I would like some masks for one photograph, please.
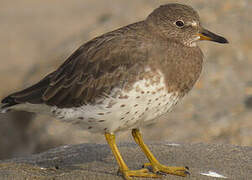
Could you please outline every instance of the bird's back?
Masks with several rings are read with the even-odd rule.
[[[115,87],[122,87],[124,83],[130,81],[129,76],[135,77],[133,73],[138,73],[134,69],[147,59],[146,56],[146,47],[142,45],[143,41],[139,41],[139,37],[143,38],[147,34],[142,22],[138,22],[121,28],[98,37],[84,44],[78,49],[55,71],[51,73],[34,85],[23,90],[12,94],[2,100],[2,109],[11,108],[18,104],[26,103],[37,104],[45,104],[62,108],[69,107],[78,107],[84,105],[82,104],[94,103],[96,98],[108,93]],[[130,70],[130,75],[128,70]]]

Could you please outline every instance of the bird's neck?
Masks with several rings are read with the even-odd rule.
[[[201,50],[197,47],[187,47],[177,43],[168,43],[164,45],[157,51],[153,50],[155,51],[151,52],[156,54],[150,57],[155,57],[155,59],[149,59],[150,66],[154,69],[159,69],[164,76],[165,84],[166,82],[166,87],[168,92],[177,91],[183,95],[187,93],[193,86],[199,77],[202,69],[203,57]]]

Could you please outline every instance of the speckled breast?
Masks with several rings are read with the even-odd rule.
[[[167,112],[176,104],[179,99],[179,93],[177,92],[168,93],[167,89],[164,82],[164,78],[161,72],[151,72],[151,70],[147,69],[144,76],[132,84],[130,88],[118,89],[120,88],[114,88],[112,92],[100,99],[100,102],[93,105],[90,104],[75,108],[69,108],[57,109],[56,107],[52,110],[58,119],[70,122],[79,126],[82,128],[87,129],[94,132],[115,132],[120,130],[127,129],[137,128],[147,124],[152,123],[156,120],[156,118]]]

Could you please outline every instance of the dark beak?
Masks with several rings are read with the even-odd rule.
[[[207,40],[216,42],[221,43],[228,43],[228,40],[225,38],[215,34],[203,28],[202,28],[199,33],[198,36],[199,34],[200,38],[199,40]]]

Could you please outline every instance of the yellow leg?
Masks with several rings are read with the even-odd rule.
[[[108,143],[109,144],[112,151],[119,165],[119,172],[121,172],[123,176],[126,180],[131,180],[131,176],[140,177],[161,178],[160,177],[162,176],[149,172],[149,170],[145,168],[137,170],[129,170],[128,166],[127,166],[122,157],[115,142],[115,135],[110,133],[105,133],[105,136]]]
[[[143,141],[142,135],[141,134],[139,130],[140,129],[133,129],[132,131],[132,135],[137,144],[141,147],[142,150],[145,154],[150,162],[151,163],[148,163],[144,164],[144,167],[148,166],[152,166],[152,169],[154,173],[161,172],[168,174],[176,175],[185,177],[188,173],[189,175],[188,168],[186,167],[171,167],[160,164],[156,158],[154,156],[147,146]]]

